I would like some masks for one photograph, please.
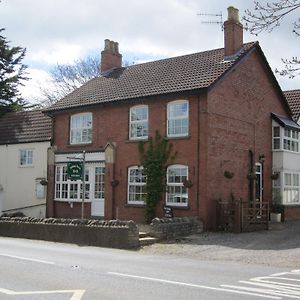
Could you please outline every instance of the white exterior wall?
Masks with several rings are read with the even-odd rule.
[[[4,213],[5,212],[10,213],[20,211],[24,213],[25,215],[35,217],[45,217],[46,201],[46,189],[45,192],[45,197],[41,199],[36,198],[36,179],[41,178],[47,178],[47,150],[50,146],[50,142],[41,142],[37,143],[27,143],[7,145],[0,145],[0,212]],[[20,149],[33,149],[33,166],[20,166]]]
[[[291,174],[300,174],[300,152],[296,152],[285,150],[283,148],[284,128],[279,125],[278,123],[273,120],[272,122],[272,126],[280,126],[280,131],[281,139],[280,137],[281,150],[272,150],[273,158],[273,173],[279,172],[281,175],[278,180],[279,186],[275,187],[273,183],[273,187],[281,191],[276,197],[274,193],[273,196],[275,198],[279,196],[282,204],[287,205],[291,204],[292,205],[299,205],[299,203],[287,203],[287,201],[284,192],[285,187],[284,182],[284,173]],[[300,192],[300,187],[298,187],[298,193]],[[299,141],[299,148],[300,146],[300,139]]]

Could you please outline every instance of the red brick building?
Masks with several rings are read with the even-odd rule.
[[[228,200],[232,197],[246,201],[255,196],[259,200],[270,201],[272,196],[272,125],[271,112],[286,117],[291,112],[258,42],[243,44],[243,30],[238,18],[238,11],[231,6],[228,19],[224,24],[224,48],[145,63],[122,68],[122,57],[115,42],[106,40],[101,62],[102,76],[93,79],[47,109],[46,113],[53,118],[53,147],[49,154],[49,162],[47,212],[48,216],[63,217],[80,217],[81,208],[80,183],[68,181],[66,175],[66,163],[74,156],[86,151],[86,182],[85,217],[100,216],[105,218],[132,219],[138,222],[144,222],[144,209],[143,200],[145,179],[139,164],[138,142],[154,135],[156,130],[173,144],[174,149],[178,153],[174,162],[168,168],[166,176],[168,188],[157,210],[157,215],[162,217],[164,204],[173,207],[174,216],[199,216],[204,222],[207,229],[213,228],[215,223],[215,200]],[[256,170],[260,180],[256,186],[256,190],[249,188],[248,173]],[[192,186],[188,188],[183,184],[186,179],[192,181]],[[227,178],[224,173],[234,173],[233,179]]]

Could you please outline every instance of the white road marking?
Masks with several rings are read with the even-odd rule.
[[[3,293],[9,295],[30,295],[49,294],[70,293],[73,293],[72,298],[71,296],[70,300],[81,300],[82,297],[85,292],[85,290],[63,290],[45,291],[28,291],[18,292],[11,290],[4,289],[0,288],[0,293]]]
[[[244,286],[226,285],[220,285],[225,288],[229,288],[246,291],[259,292],[266,294],[286,297],[296,299],[300,299],[300,284],[297,282],[300,282],[299,278],[286,277],[282,277],[287,275],[294,276],[300,275],[300,270],[293,270],[289,272],[276,273],[269,276],[258,277],[252,278],[247,281],[240,281],[238,283],[255,286],[253,287]]]
[[[2,253],[0,253],[0,256],[9,257],[9,258],[13,258],[21,260],[36,262],[46,264],[50,264],[52,265],[56,263],[49,261],[48,261],[37,259],[30,258],[18,256]]]
[[[270,295],[287,297],[296,299],[300,299],[300,295],[294,295],[294,293],[290,291],[278,290],[271,289],[267,287],[266,289],[260,288],[254,288],[242,286],[226,285],[221,285],[222,287],[227,288],[235,289],[240,290],[252,292],[257,292]]]
[[[275,299],[281,299],[283,298],[277,296],[265,295],[246,291],[242,291],[231,289],[220,288],[194,284],[175,281],[173,281],[161,279],[149,277],[139,276],[121,273],[113,272],[108,272],[109,275],[117,276],[122,277],[132,278],[151,281],[164,283],[176,285],[198,288],[202,289],[206,289],[225,292],[255,296],[264,298]]]

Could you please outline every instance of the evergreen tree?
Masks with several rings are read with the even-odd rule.
[[[23,83],[21,82],[27,79],[24,74],[26,67],[22,62],[25,55],[26,49],[19,47],[10,47],[8,42],[4,36],[1,35],[1,32],[5,29],[0,27],[0,116],[5,113],[11,111],[17,111],[32,107],[32,105],[29,105],[25,100],[21,98],[18,88]]]

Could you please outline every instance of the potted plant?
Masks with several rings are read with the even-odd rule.
[[[276,195],[273,190],[273,199],[271,203],[270,210],[270,221],[277,222],[281,222],[282,218],[282,215],[284,211],[284,207],[281,203],[281,201],[280,196]]]

